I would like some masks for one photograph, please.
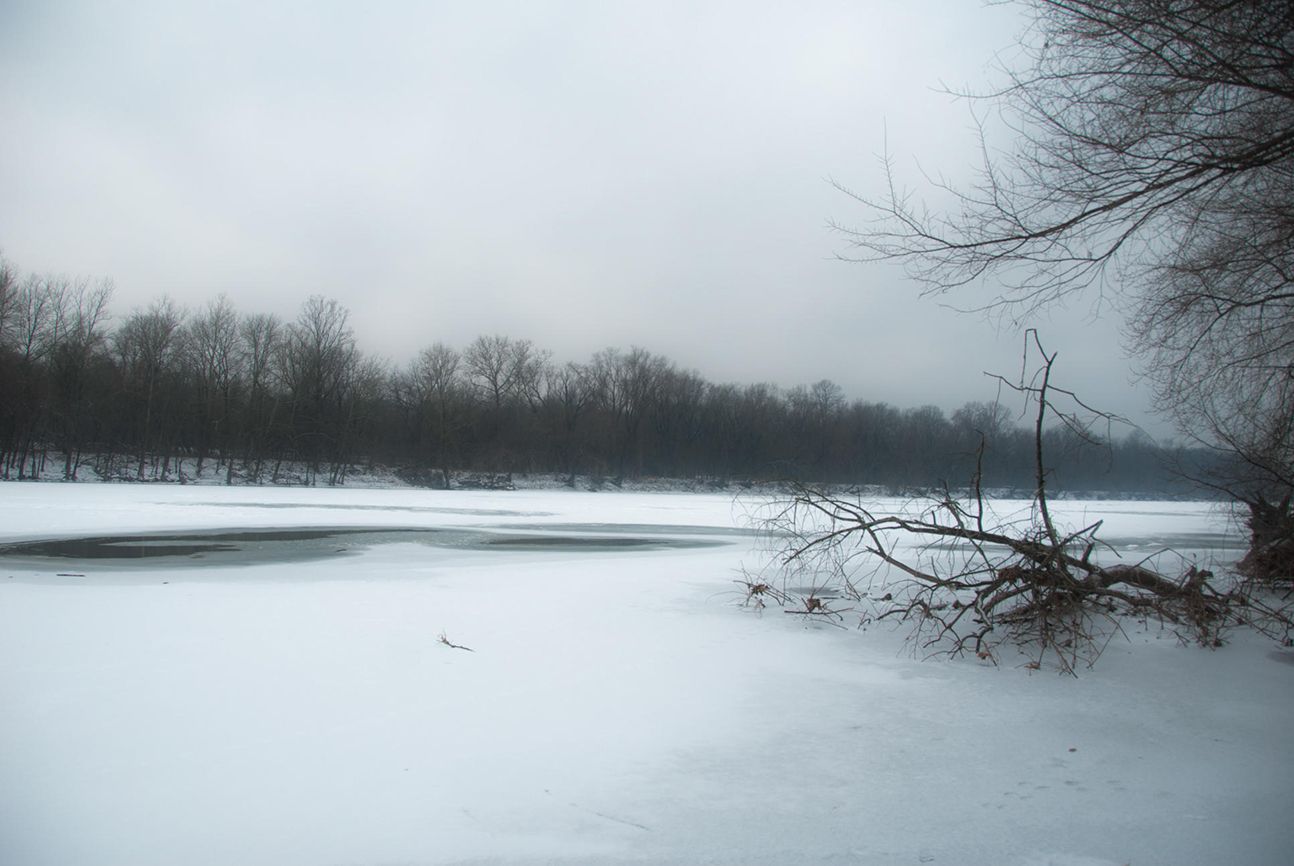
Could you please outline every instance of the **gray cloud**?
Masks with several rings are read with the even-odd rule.
[[[13,3],[0,12],[0,98],[8,131],[0,145],[0,249],[21,268],[113,276],[119,313],[164,293],[193,306],[226,291],[240,309],[292,315],[306,296],[320,292],[349,306],[362,345],[399,363],[435,340],[461,344],[486,331],[530,338],[562,359],[581,359],[602,346],[640,344],[716,380],[797,383],[832,377],[853,397],[950,408],[994,393],[979,371],[1017,369],[1018,334],[921,299],[895,268],[836,262],[844,246],[827,221],[850,222],[856,211],[827,178],[864,188],[880,180],[873,154],[887,144],[915,180],[919,162],[958,175],[973,161],[967,109],[936,90],[938,84],[982,80],[994,52],[1009,51],[1018,24],[1009,10],[948,0],[904,4],[843,2],[777,3]],[[1081,304],[1038,323],[1062,355],[1062,377],[1117,411],[1145,420],[1146,395],[1131,386],[1113,320],[1089,321]]]

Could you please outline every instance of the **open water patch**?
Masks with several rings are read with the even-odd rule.
[[[315,502],[213,501],[156,503],[170,507],[186,507],[293,510],[308,509],[321,510],[372,511],[502,517],[542,517],[551,516],[551,512],[502,509],[429,506],[387,505]]]
[[[228,566],[304,562],[357,553],[376,545],[408,543],[470,551],[603,552],[683,549],[716,546],[726,542],[714,539],[644,535],[583,534],[576,532],[522,532],[460,527],[301,527],[293,528],[222,529],[38,539],[0,544],[0,566],[69,571],[82,567],[97,569]]]
[[[640,523],[626,524],[604,523],[546,523],[538,527],[534,524],[500,524],[495,528],[513,530],[532,530],[541,527],[544,531],[580,534],[601,534],[653,536],[674,536],[691,537],[695,536],[756,537],[768,535],[770,531],[760,528],[679,524],[654,524]]]

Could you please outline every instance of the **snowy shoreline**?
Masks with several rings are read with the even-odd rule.
[[[164,469],[152,458],[143,479],[119,460],[111,476],[100,476],[93,457],[80,460],[75,480],[63,478],[63,456],[54,455],[43,461],[41,471],[21,477],[0,478],[0,483],[88,483],[252,487],[447,490],[443,486],[425,483],[430,474],[424,470],[409,470],[391,466],[353,467],[342,475],[343,483],[307,482],[311,475],[301,464],[284,463],[277,474],[278,480],[249,478],[240,468],[228,473],[226,465],[214,459],[205,459],[201,473],[196,458],[186,457],[166,461]],[[778,495],[789,492],[793,485],[787,480],[762,480],[705,476],[682,478],[648,476],[618,479],[607,476],[582,474],[571,477],[553,473],[491,472],[463,470],[451,472],[449,491],[517,490],[645,493],[649,492]],[[1206,491],[1174,496],[1150,492],[1058,489],[1049,493],[1056,500],[1219,502]],[[921,497],[933,492],[928,488],[826,483],[822,489],[858,494],[870,498]],[[989,486],[984,489],[985,496],[1002,499],[1028,498],[1030,490]]]

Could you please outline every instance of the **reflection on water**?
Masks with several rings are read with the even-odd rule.
[[[57,561],[60,568],[73,562],[93,563],[97,569],[114,564],[138,568],[145,559],[167,567],[248,565],[310,561],[355,552],[378,544],[413,543],[464,550],[580,551],[657,550],[719,546],[724,541],[692,537],[683,538],[654,535],[614,534],[615,528],[600,524],[593,535],[577,534],[578,525],[568,525],[560,532],[507,532],[468,528],[311,527],[196,531],[36,540],[0,545],[0,564],[33,566]]]

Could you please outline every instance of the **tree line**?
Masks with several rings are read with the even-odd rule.
[[[1034,441],[1007,406],[972,401],[949,415],[936,406],[903,409],[881,402],[851,400],[830,380],[784,389],[768,384],[713,383],[644,348],[606,348],[582,363],[560,362],[528,340],[485,334],[461,349],[436,342],[401,367],[361,351],[341,304],[318,295],[305,301],[294,321],[237,310],[225,296],[188,312],[164,297],[116,322],[109,316],[112,283],[20,273],[0,262],[0,478],[25,480],[55,470],[71,481],[89,464],[100,477],[148,480],[173,475],[180,456],[223,472],[227,482],[341,484],[352,467],[391,465],[414,483],[447,488],[455,473],[557,473],[573,483],[577,475],[620,479],[656,476],[744,482],[791,479],[903,487],[967,483],[981,461],[986,484],[1029,488]],[[1060,488],[1176,493],[1184,487],[1162,464],[1171,454],[1139,433],[1093,447],[1087,436],[1060,427],[1045,434]]]

